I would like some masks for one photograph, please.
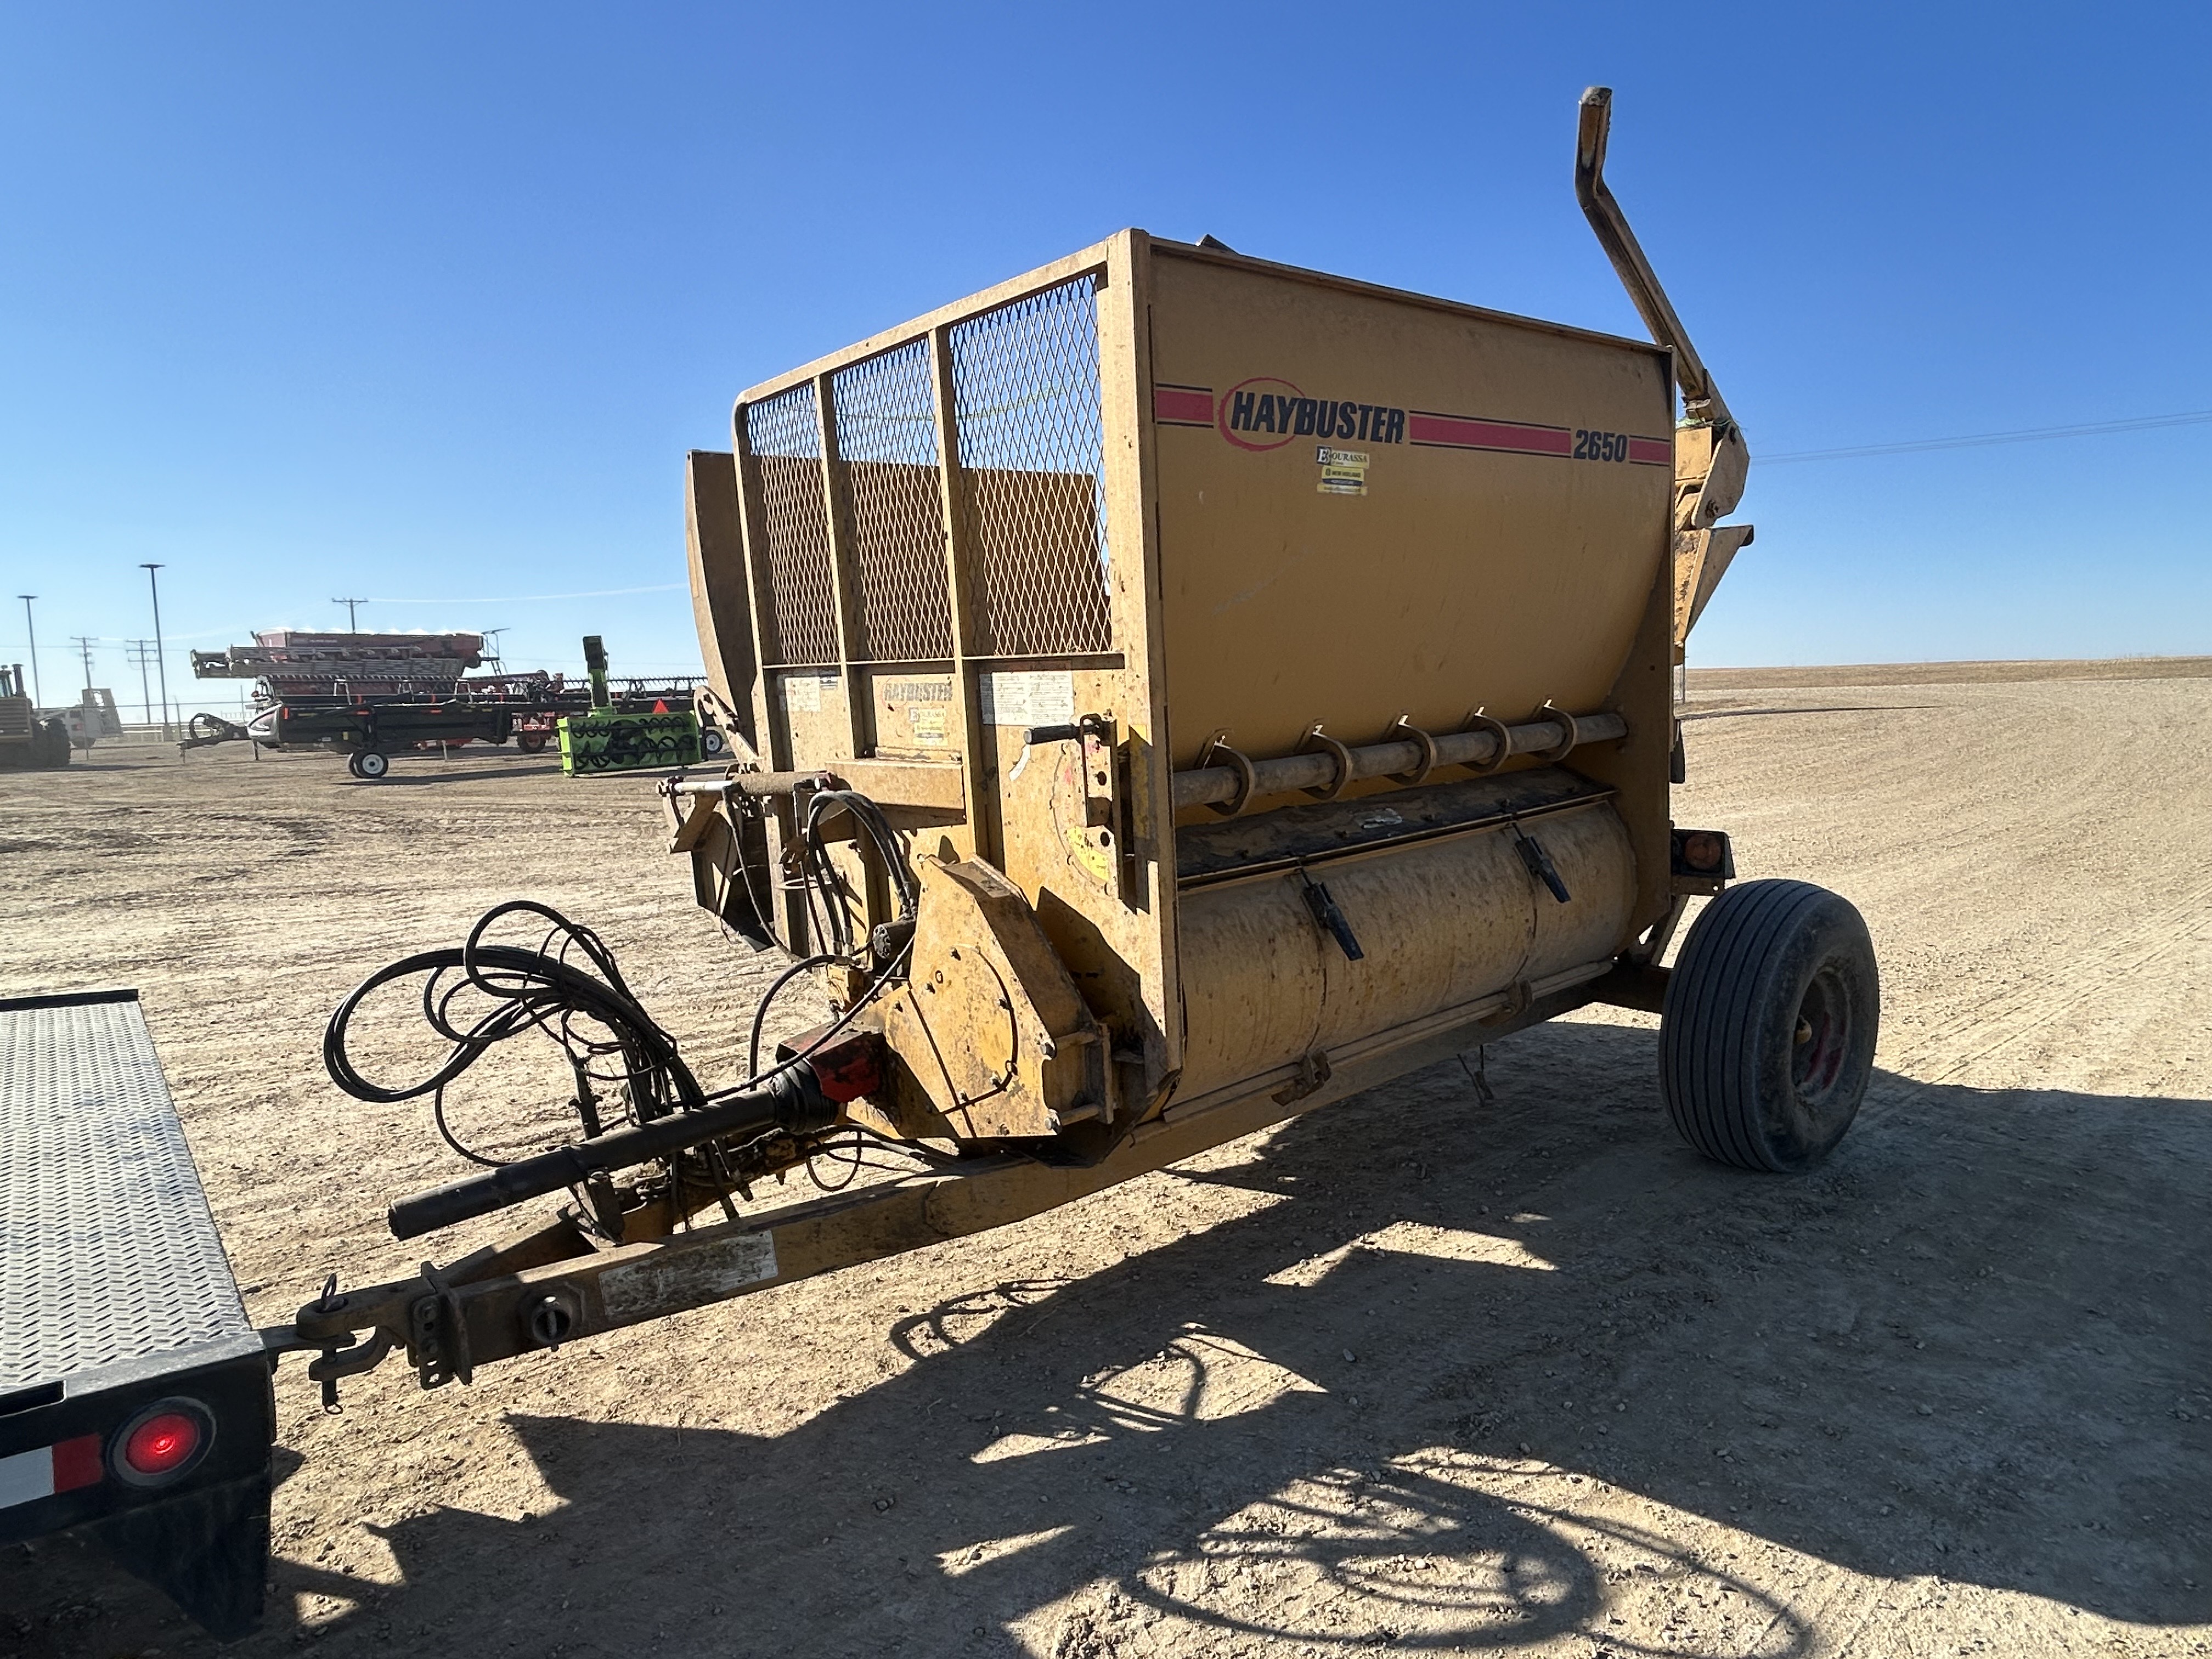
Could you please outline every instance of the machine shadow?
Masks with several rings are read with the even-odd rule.
[[[1638,1573],[1724,1585],[1761,1613],[1764,1655],[1810,1651],[1819,1635],[1808,1619],[1692,1549],[1607,1518],[1607,1486],[1874,1577],[1928,1575],[2031,1593],[2142,1625],[2212,1620],[2199,1526],[2212,1468],[2203,1291],[2212,1266],[2212,1108],[2202,1102],[1973,1091],[1880,1074],[1859,1126],[1826,1169],[1791,1182],[1711,1166],[1674,1144],[1656,1098],[1649,1029],[1571,1023],[1537,1029],[1491,1052],[1488,1106],[1462,1066],[1439,1066],[1158,1179],[1218,1182],[1251,1194],[1244,1213],[1080,1279],[1012,1283],[930,1310],[896,1333],[915,1364],[775,1437],[529,1416],[512,1422],[563,1507],[523,1523],[441,1510],[385,1532],[407,1580],[381,1617],[433,1621],[495,1602],[506,1635],[528,1650],[634,1651],[643,1632],[714,1650],[769,1654],[1012,1650],[1008,1626],[1062,1601],[1055,1654],[1110,1653],[1113,1630],[1160,1615],[1331,1652],[1382,1641],[1433,1651],[1515,1649],[1578,1629],[1603,1645],[1611,1588]],[[772,1297],[732,1314],[734,1364],[773,1364]]]

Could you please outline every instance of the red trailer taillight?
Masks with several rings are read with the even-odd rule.
[[[173,1399],[159,1401],[142,1411],[117,1434],[112,1442],[109,1462],[118,1478],[130,1484],[142,1486],[163,1485],[179,1478],[200,1461],[213,1437],[214,1424],[207,1411],[195,1401]]]

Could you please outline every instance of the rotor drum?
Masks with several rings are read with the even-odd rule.
[[[1180,896],[1178,925],[1184,1016],[1184,1066],[1176,1097],[1182,1102],[1386,1034],[1401,1026],[1609,959],[1630,927],[1637,874],[1628,832],[1610,799],[1599,799],[1528,820],[1188,889]],[[1321,923],[1305,892],[1309,880],[1325,888],[1363,953],[1356,961]],[[1516,830],[1542,848],[1570,896],[1562,903],[1532,872],[1516,844]]]

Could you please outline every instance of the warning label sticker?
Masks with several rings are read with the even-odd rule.
[[[983,717],[988,723],[1001,726],[1036,726],[1072,723],[1074,719],[1073,676],[1066,671],[1022,672],[1010,671],[985,674],[982,683]]]
[[[837,686],[841,677],[834,673],[803,672],[785,677],[782,683],[786,712],[818,713],[822,708],[824,689]]]
[[[628,1324],[732,1296],[746,1285],[776,1278],[779,1269],[773,1234],[763,1231],[739,1234],[708,1245],[667,1252],[665,1259],[647,1258],[609,1269],[599,1277],[604,1308],[611,1318]]]
[[[1370,457],[1368,452],[1343,450],[1323,446],[1316,447],[1316,459],[1322,470],[1317,490],[1324,495],[1365,495]]]

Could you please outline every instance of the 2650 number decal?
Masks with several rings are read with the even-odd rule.
[[[1626,434],[1584,429],[1575,429],[1572,458],[1607,462],[1626,462],[1629,454],[1630,437]]]

